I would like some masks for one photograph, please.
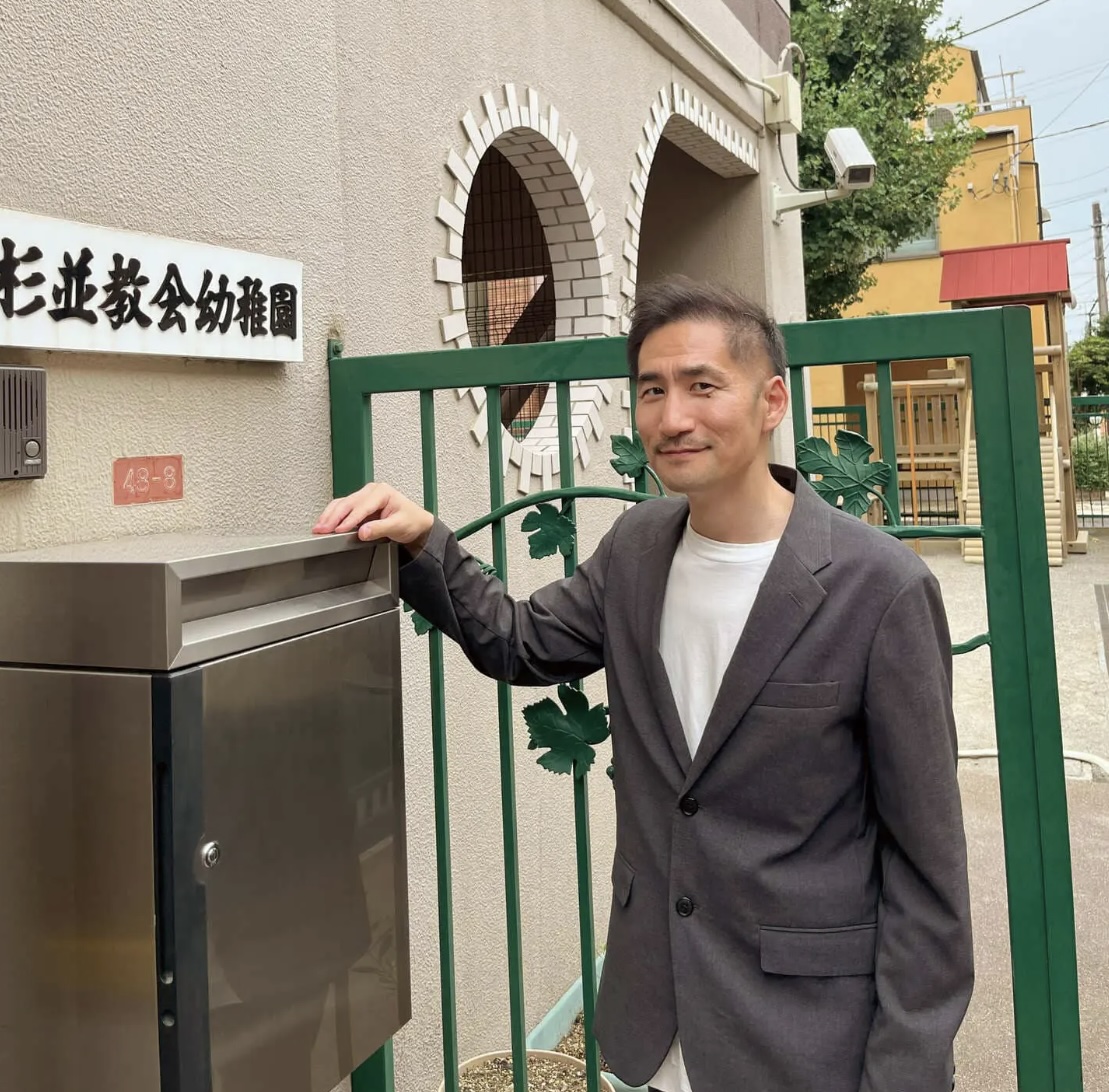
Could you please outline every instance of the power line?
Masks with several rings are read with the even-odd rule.
[[[1107,61],[1097,73],[1094,77],[1092,77],[1074,97],[1044,128],[1049,129],[1078,101],[1109,68],[1109,61]]]
[[[1077,245],[1071,242],[1071,258],[1075,261],[1081,261],[1091,257],[1093,252],[1092,248],[1093,244],[1092,240],[1086,240]]]
[[[1070,88],[1066,86],[1059,86],[1058,89],[1052,90],[1045,94],[1041,91],[1037,91],[1030,95],[1024,96],[1027,98],[1034,98],[1038,104],[1040,104],[1054,100],[1069,92]],[[1103,70],[1094,77],[1092,83],[1100,82],[1105,79],[1107,74]],[[1080,94],[1080,96],[1092,85],[1087,85]]]
[[[1060,201],[1055,201],[1051,202],[1050,207],[1054,209],[1068,206],[1077,203],[1084,202],[1107,193],[1109,189],[1103,188],[1082,194]]]
[[[1098,60],[1084,65],[1054,71],[1043,75],[1037,76],[1023,83],[1024,90],[1038,89],[1044,86],[1081,77],[1101,65],[1102,61]]]
[[[1082,125],[1065,130],[1058,131],[1054,133],[1048,133],[1032,139],[1039,140],[1044,140],[1073,133],[1103,126],[1109,124],[1109,118],[1098,121]]]
[[[1106,165],[1090,173],[1072,178],[1057,184],[1061,188],[1070,186],[1097,176],[1105,175],[1109,178],[1109,165]]]
[[[1109,125],[1109,117],[1099,121],[1052,133],[1048,133],[1021,141],[1012,146],[1012,150],[1019,150],[1032,143],[1049,139],[1103,126]],[[996,155],[1007,150],[994,148],[990,149],[981,148],[979,149],[972,149],[969,155],[980,155],[985,154]],[[987,133],[986,137],[1001,135],[1000,133],[991,134]]]
[[[1037,0],[1039,1],[1010,14],[1002,18],[971,31],[961,35],[952,41],[958,42],[973,35],[1002,24],[1028,12],[1045,5],[1051,0]]]

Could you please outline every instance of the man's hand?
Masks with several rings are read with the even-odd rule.
[[[434,523],[434,516],[389,485],[378,483],[370,483],[351,495],[333,500],[325,509],[313,529],[314,534],[346,533],[357,530],[358,537],[365,541],[388,539],[407,546],[412,555],[418,554],[423,548]]]

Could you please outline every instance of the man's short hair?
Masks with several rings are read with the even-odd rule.
[[[784,340],[778,325],[765,309],[735,292],[714,284],[695,281],[683,276],[671,276],[641,288],[638,293],[627,341],[627,358],[632,379],[638,378],[640,349],[647,337],[662,327],[676,322],[694,320],[718,322],[727,332],[731,354],[738,364],[753,344],[765,353],[774,374],[785,379],[787,375],[787,358]]]

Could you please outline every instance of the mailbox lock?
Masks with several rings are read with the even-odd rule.
[[[212,841],[204,844],[201,848],[201,858],[206,868],[213,868],[218,864],[221,858],[221,850],[218,842]]]

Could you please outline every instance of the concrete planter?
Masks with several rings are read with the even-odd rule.
[[[553,1051],[536,1049],[527,1049],[528,1058],[540,1058],[560,1062],[584,1074],[586,1069],[585,1064],[581,1061],[568,1055]],[[513,1053],[509,1050],[481,1054],[460,1064],[459,1069],[460,1076],[464,1074],[486,1062],[501,1058],[510,1059]],[[601,1075],[599,1085],[601,1092],[616,1092],[604,1075]],[[445,1081],[441,1081],[438,1088],[438,1092],[445,1092]]]
[[[530,1051],[555,1048],[570,1030],[575,1020],[582,1013],[582,982],[580,976],[570,987],[559,1001],[543,1018],[527,1039],[527,1046]],[[602,1079],[616,1092],[647,1092],[646,1088],[634,1088],[619,1080],[614,1074],[602,1072]],[[595,968],[596,978],[600,979],[604,961],[604,954],[597,957]]]

